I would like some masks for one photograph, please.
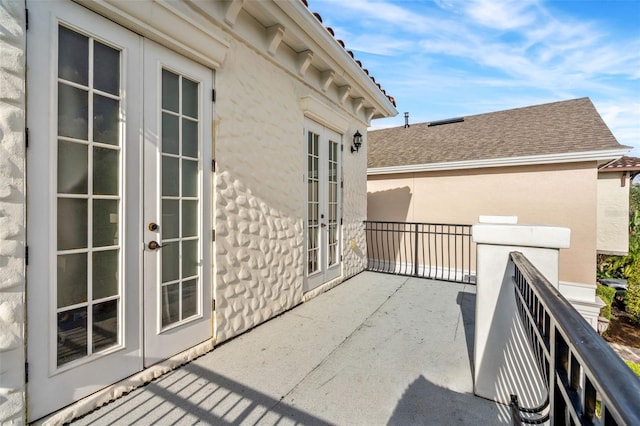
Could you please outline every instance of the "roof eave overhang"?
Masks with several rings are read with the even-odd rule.
[[[332,65],[334,72],[339,73],[345,78],[350,81],[350,85],[366,99],[376,111],[372,118],[394,117],[398,112],[389,99],[346,51],[315,17],[301,1],[277,1],[275,2],[260,2],[264,7],[277,6],[297,25],[292,27],[287,27],[287,31],[298,32],[297,37],[304,40],[314,54],[321,56],[323,61]]]
[[[632,172],[636,172],[640,171],[640,167],[628,166],[630,167],[608,168],[601,168],[597,171],[600,173],[625,172],[629,171]]]
[[[590,161],[602,162],[618,158],[624,155],[628,152],[628,148],[555,154],[499,158],[479,160],[475,160],[408,165],[396,166],[367,168],[367,175],[376,175],[406,173],[471,169],[503,167],[526,166],[549,164],[570,163]]]

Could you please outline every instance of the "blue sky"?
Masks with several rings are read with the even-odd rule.
[[[310,10],[321,14],[324,25],[332,27],[338,39],[342,40],[389,94],[395,97],[399,114],[394,118],[372,121],[372,128],[404,125],[404,111],[410,112],[410,122],[417,123],[589,96],[619,142],[633,147],[631,155],[640,156],[640,0],[566,0],[562,1],[522,0],[308,0]]]

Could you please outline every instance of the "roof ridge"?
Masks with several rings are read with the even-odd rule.
[[[511,112],[521,110],[539,108],[552,105],[587,100],[593,105],[593,103],[588,96],[583,97],[549,102],[545,103],[506,109],[486,112],[468,115],[459,115],[455,117],[465,118],[464,119],[494,114]],[[373,129],[369,131],[370,133],[378,131],[395,129],[398,128],[405,128],[404,124],[396,126],[378,129]],[[439,119],[422,122],[414,123],[408,127],[414,126],[427,125],[430,123],[443,120]],[[443,119],[447,120],[448,118]]]

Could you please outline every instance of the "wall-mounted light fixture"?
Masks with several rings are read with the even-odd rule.
[[[354,152],[358,152],[360,147],[362,144],[362,134],[357,130],[355,134],[353,136],[353,144],[351,148],[351,152],[354,153]]]

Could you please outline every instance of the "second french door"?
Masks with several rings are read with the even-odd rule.
[[[342,138],[339,134],[307,119],[305,123],[306,145],[307,216],[306,227],[306,272],[305,291],[310,290],[339,276],[341,272],[341,170],[341,144]]]
[[[145,365],[151,365],[210,338],[212,334],[211,311],[211,246],[209,238],[204,238],[211,228],[210,214],[211,210],[211,172],[205,169],[204,164],[211,164],[211,130],[212,104],[210,96],[213,88],[212,71],[145,39],[144,60],[144,119],[146,133],[144,137],[144,207],[143,211],[144,271],[144,349]]]

